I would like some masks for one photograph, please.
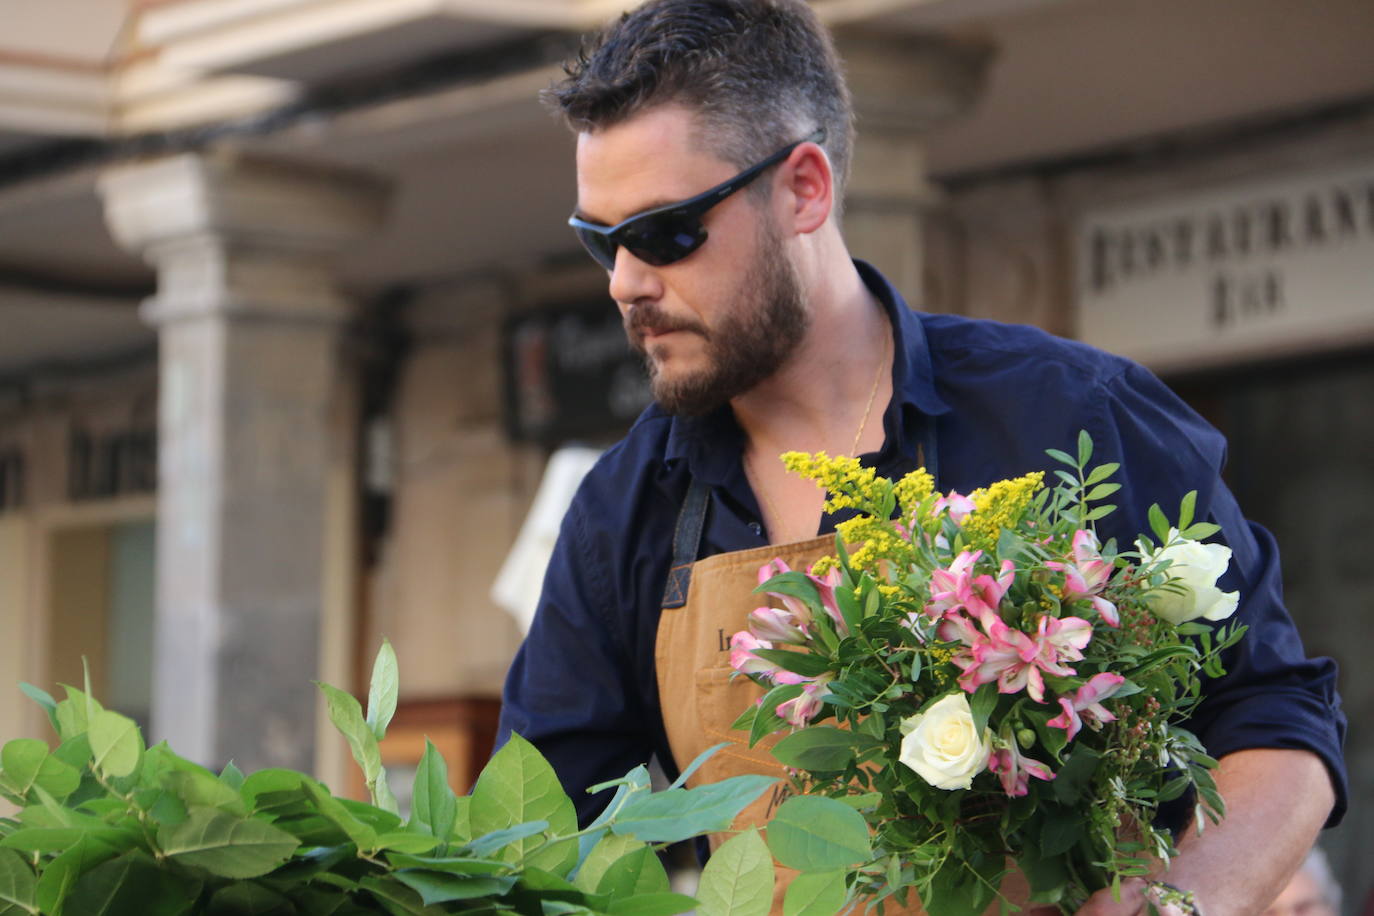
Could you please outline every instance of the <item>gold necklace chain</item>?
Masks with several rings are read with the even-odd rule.
[[[882,358],[879,360],[863,415],[851,446],[850,454],[857,457],[858,449],[862,436],[866,428],[882,377],[883,371],[888,362],[889,339],[885,338]],[[768,512],[776,521],[781,519],[780,513],[762,485],[762,481],[753,465],[750,453],[747,449],[744,456],[747,469],[751,471],[758,482],[757,493],[762,496]]]

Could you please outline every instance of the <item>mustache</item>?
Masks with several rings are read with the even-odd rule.
[[[658,334],[676,331],[690,331],[709,338],[706,328],[700,323],[690,319],[671,316],[653,302],[633,306],[624,318],[623,323],[627,336],[634,345],[642,349],[644,335],[649,333]]]

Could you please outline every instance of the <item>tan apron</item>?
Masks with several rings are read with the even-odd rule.
[[[700,510],[696,528],[685,534],[680,524],[675,536],[673,566],[656,637],[655,662],[664,726],[677,766],[681,770],[701,752],[721,742],[729,742],[706,761],[687,781],[691,787],[743,774],[761,774],[785,779],[739,814],[734,829],[765,825],[788,792],[783,767],[768,751],[783,735],[773,735],[748,748],[748,733],[730,728],[735,719],[765,692],[743,675],[733,678],[729,662],[730,636],[746,627],[746,615],[769,599],[755,592],[759,567],[778,557],[792,569],[806,571],[818,558],[834,552],[833,534],[804,541],[719,554],[690,563],[682,562],[685,557],[694,556],[704,512]],[[783,895],[795,872],[779,867],[772,916],[781,916]],[[1029,896],[1018,873],[1004,883],[1004,892],[1018,904]],[[890,899],[883,904],[888,916],[925,913],[917,903],[903,910]],[[687,512],[693,499],[706,499],[704,487],[689,494]],[[716,834],[709,839],[713,850],[730,835]],[[987,913],[997,913],[1000,903],[994,902]]]

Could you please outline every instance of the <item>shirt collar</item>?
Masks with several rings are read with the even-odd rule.
[[[893,330],[894,339],[893,378],[893,397],[884,414],[885,453],[896,447],[904,455],[914,458],[924,418],[944,414],[950,409],[936,391],[932,360],[920,315],[910,309],[900,294],[877,269],[866,262],[856,259],[854,263],[863,281],[885,310]],[[673,417],[664,456],[666,464],[685,461],[691,474],[709,484],[728,487],[742,476],[739,458],[744,436],[727,404],[703,417]]]

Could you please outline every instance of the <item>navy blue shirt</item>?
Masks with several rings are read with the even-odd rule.
[[[1172,516],[1186,491],[1198,490],[1196,519],[1219,523],[1234,560],[1220,587],[1241,592],[1237,616],[1251,628],[1226,660],[1227,676],[1205,683],[1206,696],[1190,725],[1214,757],[1249,748],[1309,749],[1325,761],[1338,797],[1329,824],[1337,824],[1346,807],[1346,778],[1341,750],[1346,726],[1336,689],[1336,665],[1329,659],[1308,659],[1282,601],[1278,555],[1270,533],[1245,519],[1221,478],[1225,440],[1146,369],[1119,357],[1024,326],[912,312],[876,269],[856,261],[864,281],[886,310],[894,332],[893,396],[883,416],[885,445],[862,459],[885,476],[898,478],[917,466],[918,446],[935,427],[937,490],[966,493],[1000,479],[1055,467],[1045,449],[1073,450],[1079,430],[1087,429],[1096,445],[1092,464],[1120,461],[1118,511],[1099,522],[1099,534],[1127,546],[1148,529],[1147,509],[1156,502]],[[671,417],[654,405],[642,414],[624,440],[605,453],[581,485],[562,524],[534,623],[508,674],[497,745],[513,730],[533,742],[554,766],[585,823],[610,797],[586,795],[587,787],[616,778],[656,754],[671,778],[675,768],[663,728],[654,661],[655,640],[676,518],[693,475],[710,485],[710,508],[700,556],[764,546],[763,518],[740,462],[744,438],[728,406],[702,418]],[[844,515],[824,517],[819,533],[831,532]]]

